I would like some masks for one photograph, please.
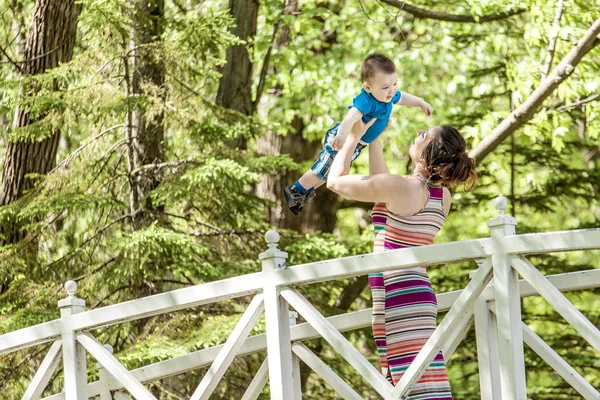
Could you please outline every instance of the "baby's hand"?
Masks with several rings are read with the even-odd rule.
[[[420,106],[419,106],[425,114],[427,116],[431,116],[433,111],[431,105],[425,101],[423,100]]]
[[[346,140],[347,136],[348,135],[344,134],[337,133],[332,144],[332,149],[338,151],[342,149]]]

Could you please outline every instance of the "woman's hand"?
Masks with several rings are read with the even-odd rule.
[[[354,124],[349,135],[351,137],[360,139],[366,132],[375,122],[378,118],[374,118],[367,123],[366,124],[362,121],[362,117]],[[388,125],[389,127],[389,122]]]

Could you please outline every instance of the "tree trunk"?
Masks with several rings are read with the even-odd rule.
[[[297,180],[305,171],[289,171],[270,176],[263,176],[261,182],[257,187],[257,194],[261,197],[273,201],[274,205],[265,210],[272,225],[278,228],[295,230],[301,232],[314,233],[318,231],[327,232],[332,232],[336,224],[336,214],[341,204],[339,196],[323,187],[317,190],[316,195],[302,211],[299,216],[295,216],[289,211],[282,194],[283,187]],[[294,161],[299,162],[316,159],[322,145],[321,141],[308,142],[303,136],[304,122],[300,116],[296,115],[292,121],[290,130],[286,136],[277,136],[271,131],[264,137],[257,139],[257,151],[262,154],[274,155],[289,154]],[[291,39],[288,26],[281,21],[273,47],[281,51],[287,46]],[[296,14],[299,10],[297,0],[285,0],[285,14]],[[319,5],[328,8],[335,13],[341,11],[340,5],[332,6],[326,3],[319,3]],[[336,43],[337,37],[334,32],[326,38],[330,48]],[[266,69],[262,68],[270,74],[277,74],[276,68],[272,67]],[[262,117],[266,117],[267,110],[260,109],[258,114],[265,113]],[[318,20],[319,16],[313,17]]]
[[[283,187],[297,180],[306,171],[292,171],[288,172],[279,172],[274,175],[263,176],[257,187],[257,196],[273,201],[274,205],[266,209],[266,213],[272,225],[281,229],[291,229],[301,232],[313,233],[318,231],[327,232],[332,232],[336,223],[336,213],[341,204],[339,196],[323,187],[317,190],[316,197],[310,200],[299,216],[294,216],[288,209],[282,194]],[[291,124],[293,128],[283,137],[270,132],[264,137],[257,139],[257,151],[262,154],[276,155],[287,154],[297,163],[316,158],[322,146],[320,141],[310,142],[303,138],[302,132],[305,127],[301,117],[295,116]]]
[[[480,162],[510,135],[529,120],[543,103],[546,98],[565,80],[571,75],[577,65],[586,54],[593,48],[600,43],[597,37],[600,33],[600,19],[598,19],[592,25],[576,45],[565,57],[554,70],[527,99],[506,118],[468,154],[478,162]]]
[[[63,63],[71,60],[76,36],[77,19],[81,11],[81,5],[74,0],[37,0],[33,17],[29,30],[24,55],[24,60],[21,64],[20,71],[23,76],[40,74]],[[32,143],[24,141],[9,142],[6,149],[0,194],[0,206],[11,204],[22,196],[23,192],[34,187],[36,180],[24,177],[28,174],[36,174],[45,175],[55,166],[57,149],[61,132],[57,131],[42,141]],[[5,226],[1,228],[4,238],[0,239],[0,243],[15,243],[21,240],[25,233],[19,232],[18,226]],[[17,128],[26,126],[33,122],[26,110],[16,109],[12,127]]]
[[[253,112],[253,107],[251,91],[252,77],[252,65],[246,43],[229,47],[226,53],[226,62],[220,82],[216,101],[218,105],[241,112],[245,115],[251,115]],[[232,33],[246,42],[255,35],[256,31],[257,18],[259,3],[255,0],[230,0],[229,8],[236,22],[236,27],[232,29]]]
[[[583,150],[583,156],[584,162],[587,167],[593,168],[595,162],[600,159],[600,147],[597,146],[592,148],[586,147]],[[579,138],[584,142],[587,138],[587,120],[585,114],[585,104],[581,109],[581,117],[576,119],[576,122],[578,129]],[[593,185],[593,189],[597,199],[600,199],[600,184],[597,183]],[[595,215],[596,219],[600,221],[600,208],[596,208]]]
[[[140,0],[135,3],[136,14],[133,35],[133,44],[132,95],[137,96],[146,96],[162,103],[164,99],[165,67],[163,60],[158,53],[160,49],[160,42],[164,29],[164,0]],[[149,226],[156,217],[152,214],[155,209],[148,194],[160,183],[160,179],[155,169],[140,169],[144,166],[164,161],[163,141],[164,137],[164,113],[160,111],[148,118],[145,110],[136,109],[132,112],[131,149],[132,166],[135,176],[131,177],[133,186],[130,190],[135,191],[135,208],[140,208],[139,212],[134,212],[133,221],[134,229]]]

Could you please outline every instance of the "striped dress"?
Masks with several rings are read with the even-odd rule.
[[[413,267],[413,268],[370,274],[369,279],[373,300],[373,310],[372,327],[383,373],[395,386],[436,328],[437,302],[425,267]],[[427,186],[429,193],[429,199],[422,210],[412,215],[403,216],[390,212],[384,204],[376,204],[373,209],[372,220],[375,231],[374,252],[426,245],[432,244],[435,235],[441,228],[445,220],[442,202],[444,188],[431,185],[423,178],[418,176]],[[407,400],[451,400],[452,397],[444,359],[440,351],[408,396]]]

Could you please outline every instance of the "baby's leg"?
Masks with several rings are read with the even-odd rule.
[[[315,175],[315,174],[311,169],[306,172],[299,180],[299,182],[302,186],[303,187],[307,189],[315,188],[315,189],[321,186],[326,182],[324,181]]]

